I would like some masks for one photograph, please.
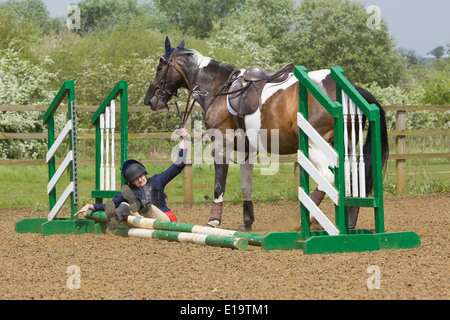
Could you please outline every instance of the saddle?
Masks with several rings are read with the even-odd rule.
[[[261,105],[261,97],[264,86],[268,83],[280,83],[284,81],[288,78],[290,73],[293,73],[294,65],[293,63],[289,63],[276,72],[269,72],[258,66],[253,66],[247,69],[240,78],[239,78],[230,86],[228,98],[230,107],[240,116],[254,113]]]

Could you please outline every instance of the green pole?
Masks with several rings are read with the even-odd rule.
[[[295,75],[299,80],[299,113],[308,121],[308,90],[300,79],[304,79],[304,75],[307,75],[308,71],[304,66],[299,66],[297,70],[302,71]],[[311,236],[310,225],[310,219],[309,212],[305,206],[300,202],[300,217],[301,239],[305,240]],[[299,127],[299,150],[309,159],[309,140],[307,134]],[[299,185],[309,197],[310,194],[309,189],[309,175],[305,169],[301,165],[299,168]]]
[[[128,160],[128,86],[127,81],[121,81],[121,88],[122,86],[121,95],[121,110],[120,115],[121,129],[121,165]],[[122,185],[126,184],[124,177],[121,174]]]
[[[46,150],[50,150],[51,146],[54,144],[55,140],[55,128],[54,117],[53,115],[49,118],[48,127],[48,149]],[[54,175],[56,171],[55,157],[53,156],[48,164],[48,174],[49,180],[47,181],[50,181]],[[49,195],[49,208],[50,212],[52,210],[56,203],[56,186],[51,192]]]
[[[76,220],[79,218],[75,214],[78,210],[78,183],[77,179],[78,175],[77,168],[78,170],[77,161],[77,149],[76,122],[75,89],[74,80],[66,80],[65,84],[68,96],[68,120],[72,120],[73,125],[72,126],[73,130],[69,134],[69,150],[73,152],[73,159],[72,164],[69,169],[70,175],[70,180],[74,185],[74,190],[71,195],[71,220]]]

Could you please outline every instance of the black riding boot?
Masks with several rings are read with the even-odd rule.
[[[105,205],[105,213],[107,216],[109,220],[109,228],[114,230],[118,228],[118,222],[115,214],[116,208],[114,202],[111,200],[109,200]]]
[[[136,197],[131,189],[128,185],[123,185],[122,188],[122,194],[125,200],[129,203],[131,212],[138,212],[141,208],[142,210],[142,204],[140,200]]]
[[[122,202],[116,210],[116,218],[119,224],[120,223],[124,221],[127,221],[127,219],[131,212],[130,206],[128,203]]]

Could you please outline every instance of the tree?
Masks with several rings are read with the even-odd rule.
[[[31,21],[41,30],[41,34],[45,34],[49,32],[52,28],[53,24],[46,6],[42,0],[10,0],[0,6],[4,7],[9,8],[18,14],[18,16]]]
[[[442,46],[440,46],[436,48],[429,52],[432,54],[438,59],[440,59],[445,53],[445,48]]]
[[[407,59],[407,63],[408,67],[410,66],[417,65],[420,63],[419,58],[419,56],[415,50],[403,48],[399,48],[398,51]]]
[[[427,65],[426,69],[421,71],[421,76],[425,93],[424,102],[435,105],[450,105],[450,58],[436,60]]]
[[[295,7],[295,0],[248,0],[241,10],[234,12],[230,17],[224,18],[211,35],[208,41],[217,55],[216,48],[224,48],[229,50],[229,55],[237,61],[240,67],[244,67],[250,64],[256,64],[273,71],[283,63],[292,61],[290,53],[295,51],[301,44],[306,45],[309,28],[304,26],[304,18]]]
[[[404,75],[406,68],[406,61],[395,49],[394,41],[389,34],[387,24],[381,19],[380,29],[369,29],[366,24],[370,16],[361,3],[345,0],[302,0],[300,8],[300,12],[307,18],[307,24],[311,31],[308,36],[308,45],[297,48],[297,52],[291,52],[293,60],[304,65],[310,70],[329,68],[334,65],[341,65],[352,82],[369,83],[376,80],[382,87],[397,83]]]
[[[16,104],[20,105],[29,104],[46,104],[50,103],[56,91],[49,90],[49,84],[57,76],[44,70],[47,64],[52,62],[48,60],[42,61],[40,65],[21,58],[16,50],[10,49],[0,50],[0,104]],[[0,113],[0,132],[42,132],[44,127],[42,120],[42,114],[38,112],[5,111]],[[29,157],[34,158],[45,156],[46,146],[46,142],[40,139],[32,139],[30,140],[0,140],[0,159],[8,159]],[[56,119],[58,127],[60,127],[62,117],[58,115]]]
[[[135,20],[139,13],[138,0],[83,0],[78,4],[81,12],[81,29],[85,31],[94,31],[100,29],[110,29],[119,24],[122,23],[128,24]]]
[[[214,23],[224,17],[226,17],[240,9],[245,0],[155,0],[156,7],[160,10],[165,13],[172,23],[176,23],[182,31],[186,32],[199,38],[204,38],[208,36],[213,27]]]
[[[10,48],[21,51],[21,54],[27,53],[30,46],[38,40],[39,34],[40,32],[37,26],[30,20],[20,16],[10,7],[6,6],[0,6],[0,22],[0,50]]]

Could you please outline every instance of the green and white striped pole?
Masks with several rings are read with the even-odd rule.
[[[189,224],[159,220],[133,216],[129,216],[127,221],[129,225],[138,228],[173,231],[212,235],[219,236],[229,236],[239,238],[246,239],[250,245],[261,246],[263,235],[243,232],[223,229],[218,228],[214,228]]]
[[[118,229],[114,230],[113,233],[123,236],[146,238],[152,238],[161,240],[172,241],[183,243],[191,243],[203,245],[223,247],[224,248],[232,248],[241,250],[245,250],[248,246],[248,241],[245,239],[227,236],[221,236],[202,234],[172,231],[162,230],[156,230],[136,228],[131,228],[121,225],[120,225]]]
[[[159,231],[169,231],[179,233],[184,233],[202,235],[215,236],[208,239],[208,242],[212,243],[218,240],[220,242],[225,239],[215,239],[218,238],[225,238],[230,237],[244,240],[248,244],[259,246],[261,246],[263,235],[215,228],[205,227],[190,224],[178,223],[134,216],[129,216],[127,222],[130,226],[141,229],[153,229]],[[100,211],[98,212],[88,211],[85,215],[86,218],[100,222],[108,222],[108,219],[105,213]],[[241,240],[238,246],[242,246],[243,242]],[[153,237],[154,238],[161,233],[156,233]],[[123,235],[128,235],[128,230],[126,230],[126,234],[120,234]],[[131,233],[138,234],[137,230]],[[186,237],[186,235],[182,235],[181,238]],[[122,225],[118,227],[126,227]],[[187,240],[183,242],[188,242]]]

